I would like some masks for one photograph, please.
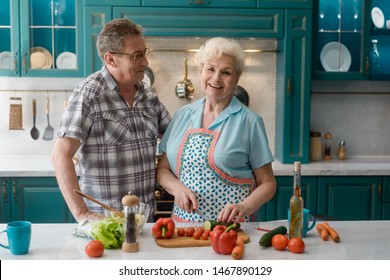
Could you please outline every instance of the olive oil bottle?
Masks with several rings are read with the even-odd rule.
[[[294,178],[293,195],[290,200],[290,204],[289,209],[290,209],[289,226],[289,237],[290,239],[295,237],[302,238],[303,234],[303,212],[304,204],[303,199],[301,195],[301,162],[294,162]]]

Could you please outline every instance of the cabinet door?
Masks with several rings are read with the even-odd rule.
[[[247,8],[256,8],[256,0],[171,0],[167,1],[155,0],[142,0],[142,6],[157,7],[203,7],[201,8],[210,7],[215,7],[222,8],[226,7]]]
[[[0,211],[0,223],[7,223],[11,221],[11,201],[10,182],[10,178],[0,178],[1,190]]]
[[[112,16],[111,7],[107,6],[86,6],[84,9],[85,33],[84,43],[84,51],[86,55],[85,62],[85,76],[86,76],[101,69],[103,64],[98,54],[96,46],[97,38],[99,33],[107,22],[111,20]]]
[[[360,176],[331,176],[327,177],[319,177],[318,182],[318,214],[329,216],[337,220],[361,220],[380,219],[381,207],[381,195],[378,187],[382,185],[382,177]]]
[[[370,33],[370,36],[367,36],[368,51],[367,55],[369,76],[371,80],[382,80],[386,81],[390,80],[390,9],[390,2],[387,0],[371,0],[371,5],[369,6],[368,21],[368,29]],[[379,55],[378,63],[376,64],[372,58],[373,40],[378,42],[376,43]],[[373,15],[374,20],[372,20],[371,12]]]
[[[287,219],[287,211],[289,208],[289,203],[290,199],[293,194],[293,176],[276,176],[277,184],[277,190],[275,195],[270,201],[266,203],[266,220],[274,220]],[[305,176],[301,178],[301,189],[302,197],[304,201],[304,207],[311,210],[309,211],[315,215],[316,208],[317,186],[317,177],[309,176]]]
[[[113,7],[113,18],[128,18],[143,26],[146,36],[215,36],[238,37],[258,37],[279,38],[283,38],[283,28],[282,24],[283,20],[283,10],[278,10],[242,9],[239,13],[234,9],[209,9],[195,8],[191,9],[185,8],[139,8]]]
[[[314,0],[258,0],[258,5],[256,6],[263,8],[300,8],[298,9],[307,8],[312,8],[312,1]]]
[[[19,178],[13,178],[11,185],[13,194],[12,205],[12,220],[26,220],[37,223],[61,223],[74,222],[74,218],[70,212],[58,186],[56,179],[52,177],[28,177],[30,178],[21,177]]]
[[[28,0],[6,0],[1,4],[0,19],[0,38],[2,38],[0,45],[0,75],[12,76],[51,77],[83,77],[83,52],[81,48],[83,37],[82,31],[83,19],[81,11],[83,1],[69,0],[52,1]]]
[[[292,163],[296,160],[306,164],[309,160],[309,136],[310,114],[310,94],[311,38],[311,10],[292,10],[286,10],[285,22],[286,36],[279,44],[280,50],[277,62],[278,72],[277,81],[276,104],[275,152],[275,156],[281,163]]]
[[[369,12],[368,1],[360,0],[316,0],[314,10],[315,16],[314,20],[313,53],[313,78],[319,80],[360,80],[368,78],[367,44],[367,39],[368,27],[367,23],[370,19]]]
[[[19,2],[17,1],[6,0],[1,2],[0,17],[0,76],[20,76],[20,54],[19,47],[20,43],[19,39]]]
[[[385,177],[383,178],[382,199],[383,202],[382,207],[382,219],[386,220],[390,220],[390,177]]]

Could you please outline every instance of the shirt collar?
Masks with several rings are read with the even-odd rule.
[[[223,110],[209,127],[211,129],[216,127],[217,126],[232,115],[239,111],[243,108],[243,104],[235,97],[233,96],[231,101],[228,107]],[[203,114],[203,110],[205,101],[205,97],[204,97],[189,105],[189,108],[192,122],[195,127],[200,127]]]

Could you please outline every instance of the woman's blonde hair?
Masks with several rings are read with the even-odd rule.
[[[240,76],[243,70],[244,66],[244,55],[243,50],[239,43],[235,40],[221,37],[217,37],[210,39],[202,46],[196,56],[201,68],[205,64],[210,60],[214,58],[220,58],[223,54],[232,56],[236,63],[236,68],[238,76]]]

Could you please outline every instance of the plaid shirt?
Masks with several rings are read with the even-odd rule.
[[[164,132],[170,120],[170,115],[155,93],[141,83],[137,84],[137,92],[134,98],[133,108],[129,107],[119,94],[116,83],[104,66],[101,70],[91,75],[76,86],[70,98],[57,135],[59,137],[69,137],[79,139],[81,143],[78,153],[78,173],[80,177],[79,181],[81,190],[98,200],[117,209],[122,209],[121,199],[130,191],[139,197],[140,201],[148,203],[154,212],[155,204],[155,150],[158,134]],[[103,213],[103,209],[94,203],[86,201],[87,205],[91,211]]]

